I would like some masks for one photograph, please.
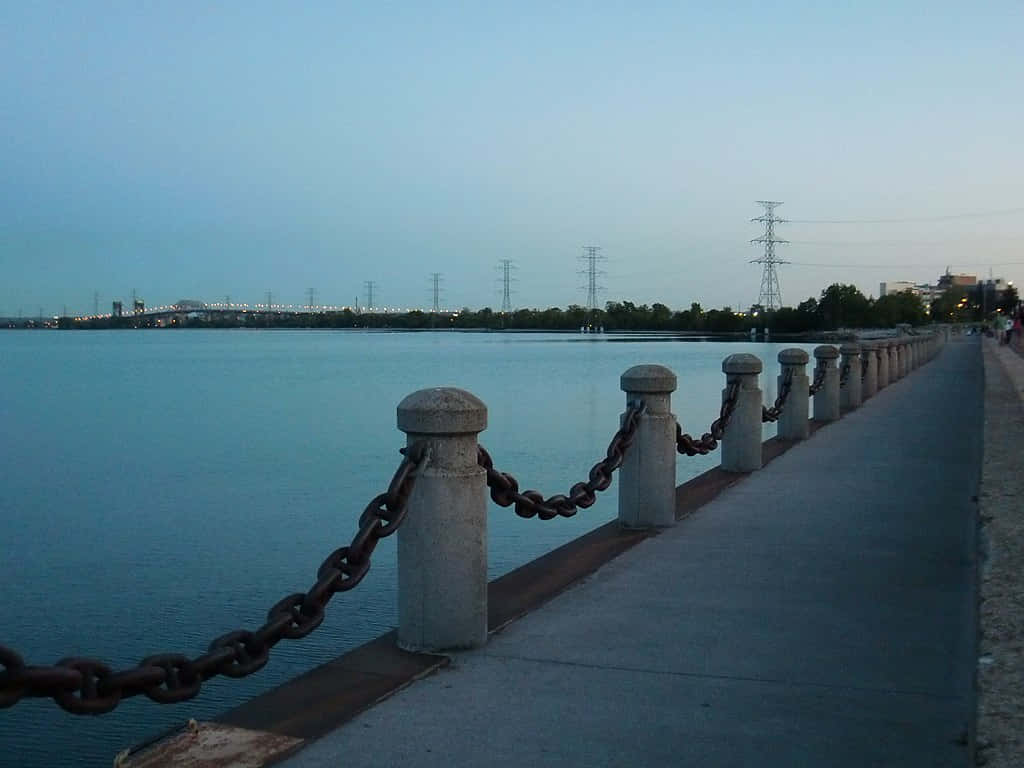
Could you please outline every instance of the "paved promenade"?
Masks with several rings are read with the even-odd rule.
[[[686,765],[715,766],[965,766],[970,764],[976,658],[976,501],[981,462],[983,369],[977,340],[950,342],[937,358],[722,494],[668,531],[641,543],[556,599],[492,636],[485,650],[456,654],[449,666],[414,684],[293,756],[288,766],[647,766]]]

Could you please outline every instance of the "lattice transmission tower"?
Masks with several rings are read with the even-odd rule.
[[[751,244],[764,244],[764,255],[749,262],[763,264],[763,271],[760,291],[757,303],[767,310],[773,310],[781,308],[781,294],[775,265],[790,263],[777,258],[775,254],[775,245],[780,243],[784,244],[789,242],[777,237],[774,232],[774,225],[778,223],[786,223],[784,219],[775,216],[774,209],[784,203],[773,201],[756,201],[765,208],[765,213],[761,216],[751,219],[752,222],[758,222],[764,225],[765,230],[763,235],[751,240]]]
[[[502,285],[502,296],[501,313],[506,314],[512,312],[512,307],[511,296],[514,292],[511,285],[516,281],[513,276],[513,272],[516,268],[515,263],[509,259],[499,260],[497,268],[501,276],[500,278]]]
[[[598,278],[606,273],[598,268],[598,263],[607,259],[600,254],[601,248],[596,246],[584,246],[582,255],[580,258],[586,266],[578,273],[586,276],[587,284],[580,289],[587,289],[587,311],[593,311],[599,309],[597,295],[606,288],[598,283]]]
[[[366,305],[367,311],[373,312],[374,302],[374,296],[377,285],[376,281],[369,280],[364,282],[364,285],[366,297]]]
[[[441,301],[440,301],[442,290],[441,286],[442,278],[442,273],[436,272],[431,272],[432,292],[432,297],[433,301],[432,306],[432,312],[435,314],[439,314],[441,307]]]

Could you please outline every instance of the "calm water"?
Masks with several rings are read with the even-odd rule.
[[[62,332],[0,332],[0,586],[0,641],[22,652],[28,663],[50,664],[67,655],[90,655],[120,668],[162,650],[199,654],[212,638],[236,628],[258,626],[277,598],[308,587],[323,556],[350,538],[364,504],[387,485],[405,438],[395,427],[395,406],[406,394],[424,387],[454,385],[473,391],[489,405],[489,428],[480,436],[498,466],[545,493],[566,492],[602,455],[625,404],[618,377],[630,365],[655,362],[671,367],[681,379],[673,407],[688,432],[701,433],[718,412],[724,355],[748,350],[766,361],[773,382],[780,345],[636,340],[576,335],[250,331]],[[116,752],[188,719],[210,717],[393,627],[396,618],[394,539],[380,545],[362,587],[334,598],[323,626],[304,640],[278,644],[267,667],[247,680],[210,680],[197,700],[173,706],[157,706],[141,696],[123,703],[115,712],[95,719],[67,715],[48,700],[29,700],[0,712],[0,766],[110,765]],[[566,521],[523,520],[492,504],[489,520],[490,575],[498,576],[615,517],[615,485],[595,506]],[[679,460],[680,483],[718,463],[715,455]],[[775,394],[773,383],[764,381],[766,398]]]

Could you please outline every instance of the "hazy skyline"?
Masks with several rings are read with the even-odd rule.
[[[848,282],[875,296],[880,281],[933,282],[944,269],[1024,280],[1023,59],[1019,51],[1024,9],[1020,3],[863,3],[845,9],[828,4],[528,3],[481,7],[452,4],[236,3],[8,3],[0,12],[0,163],[0,314],[91,310],[94,290],[105,307],[135,290],[152,305],[187,298],[261,303],[268,289],[283,303],[303,304],[311,286],[321,303],[348,304],[373,280],[380,305],[430,306],[430,272],[443,272],[446,306],[500,306],[497,262],[510,257],[518,266],[514,306],[544,307],[586,302],[578,259],[583,245],[600,245],[607,256],[604,299],[744,308],[756,301],[760,284],[755,200],[781,200],[779,234],[793,244],[779,247],[782,299],[792,306],[832,282]]]

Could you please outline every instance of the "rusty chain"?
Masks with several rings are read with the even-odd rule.
[[[809,388],[809,396],[815,395],[820,389],[824,382],[827,370],[826,365],[824,361],[820,361],[815,369],[813,381]]]
[[[851,362],[846,362],[841,368],[839,384],[840,388],[845,387],[848,382],[851,370]]]
[[[123,699],[141,694],[158,703],[173,703],[195,698],[204,682],[216,676],[243,677],[258,671],[268,662],[270,650],[282,639],[297,639],[306,636],[323,622],[325,607],[335,594],[357,587],[370,568],[370,558],[379,540],[394,533],[406,517],[408,500],[420,466],[426,457],[425,443],[420,442],[401,450],[403,457],[385,493],[379,494],[366,506],[359,519],[359,528],[350,544],[333,551],[319,566],[316,583],[306,592],[287,595],[269,609],[266,622],[256,630],[235,630],[212,640],[206,653],[191,659],[180,653],[163,653],[144,658],[136,667],[116,672],[100,660],[82,657],[68,657],[51,666],[28,666],[17,652],[0,644],[0,709],[9,707],[26,697],[52,697],[60,707],[71,713],[97,715],[112,711]]]
[[[626,451],[633,441],[640,417],[647,407],[642,401],[631,401],[627,406],[622,425],[610,441],[605,458],[595,464],[589,474],[588,481],[574,484],[568,495],[558,494],[546,498],[536,490],[519,491],[519,483],[512,475],[495,469],[491,457],[483,446],[478,446],[478,464],[486,470],[486,479],[492,501],[503,507],[515,506],[515,514],[525,518],[537,517],[543,520],[549,520],[559,516],[570,517],[576,514],[578,508],[586,509],[596,503],[596,493],[607,489],[612,481],[612,475],[622,464]]]
[[[762,422],[764,423],[777,421],[783,411],[786,400],[791,390],[794,373],[794,368],[789,367],[784,374],[782,382],[780,387],[779,394],[771,408],[762,405]]]
[[[861,378],[862,382],[865,379],[870,359],[870,358],[866,353],[861,359]]]
[[[677,451],[688,456],[704,455],[716,449],[721,438],[735,408],[740,388],[739,379],[729,382],[726,394],[721,406],[719,416],[710,426],[709,431],[703,434],[699,440],[693,438],[690,434],[682,432],[681,426],[677,423],[676,428],[676,435]]]

